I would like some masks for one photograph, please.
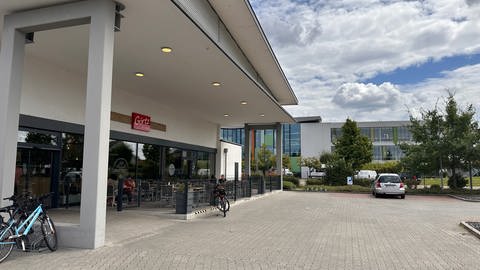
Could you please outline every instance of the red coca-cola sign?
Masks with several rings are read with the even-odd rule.
[[[131,119],[131,123],[132,129],[144,131],[148,132],[151,128],[151,120],[150,116],[145,115],[133,112],[132,115]]]

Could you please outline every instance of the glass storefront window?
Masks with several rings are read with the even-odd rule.
[[[160,175],[160,157],[161,147],[157,145],[145,144],[138,144],[137,171],[137,176],[135,177],[146,180],[158,179]]]
[[[33,131],[19,130],[18,133],[17,142],[22,143],[34,144],[50,146],[58,146],[59,144],[58,140],[58,136],[54,134],[50,134],[47,132],[39,132]]]
[[[167,148],[166,150],[165,163],[164,174],[164,178],[168,180],[173,179],[179,179],[183,176],[182,165],[182,150],[175,148]]]
[[[137,144],[135,143],[124,141],[110,140],[109,149],[109,175],[115,175],[118,179],[130,177],[135,178],[136,176],[136,164],[137,148]]]
[[[81,192],[83,157],[83,135],[64,133],[62,135],[62,153],[60,177],[58,190],[59,196],[59,205],[75,205],[80,203]]]

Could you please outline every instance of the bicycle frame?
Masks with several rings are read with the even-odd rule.
[[[41,204],[36,207],[36,208],[22,223],[15,227],[13,226],[15,225],[15,221],[13,217],[9,220],[8,225],[1,233],[0,238],[3,238],[7,232],[7,231],[13,227],[15,228],[14,229],[15,235],[11,236],[10,239],[20,238],[21,237],[28,234],[34,223],[39,216],[44,212]],[[0,245],[14,244],[16,242],[0,242]],[[25,250],[25,248],[22,242],[22,249]]]

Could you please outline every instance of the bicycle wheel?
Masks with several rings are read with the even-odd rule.
[[[0,263],[6,259],[10,254],[13,248],[14,244],[13,240],[7,239],[11,236],[15,234],[13,232],[11,229],[10,230],[6,224],[1,224],[0,227]]]
[[[224,217],[226,217],[226,211],[227,213],[226,204],[225,198],[222,199],[220,199],[221,210],[223,213]]]
[[[223,211],[223,209],[221,205],[221,201],[220,197],[216,197],[215,200],[215,205],[219,211]]]
[[[226,211],[229,211],[230,207],[230,205],[229,201],[225,196],[224,200],[225,200]]]
[[[45,215],[42,220],[42,225],[41,227],[42,231],[47,247],[52,251],[58,250],[57,249],[57,238],[55,226],[52,220],[50,219],[48,215]]]

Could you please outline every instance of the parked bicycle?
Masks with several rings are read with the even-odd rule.
[[[12,196],[3,200],[10,200],[14,203],[10,206],[0,208],[0,213],[8,213],[9,217],[8,221],[4,222],[3,217],[0,216],[0,263],[8,257],[15,246],[23,251],[28,251],[39,247],[43,243],[52,251],[57,250],[57,236],[55,226],[51,218],[47,215],[43,200],[52,194],[48,194],[35,199],[28,196],[21,198]],[[37,237],[41,230],[41,237]]]
[[[214,191],[214,201],[217,208],[222,212],[224,217],[226,217],[226,212],[229,211],[230,207],[230,204],[226,196],[225,187],[224,189],[223,185],[217,185],[217,186]]]

